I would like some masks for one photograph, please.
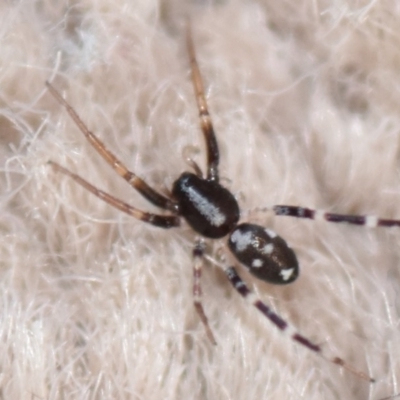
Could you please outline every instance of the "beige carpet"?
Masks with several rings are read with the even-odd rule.
[[[371,229],[278,217],[245,211],[277,204],[293,204],[346,213],[373,214],[400,219],[400,42],[400,9],[394,2],[286,0],[230,1],[24,0],[1,3],[0,7],[0,399],[224,399],[228,400],[291,399],[380,399],[400,392],[400,229]],[[239,200],[246,219],[268,226],[286,238],[298,254],[302,273],[296,283],[281,288],[256,281],[240,270],[264,301],[332,356],[338,356],[377,379],[373,386],[287,339],[234,291],[221,271],[210,263],[203,270],[204,306],[219,346],[210,345],[192,305],[192,232],[186,227],[167,231],[154,228],[118,212],[45,164],[50,159],[80,174],[100,188],[144,210],[157,211],[118,177],[90,147],[64,110],[48,93],[43,82],[50,78],[88,125],[130,168],[165,194],[187,165],[182,154],[187,145],[200,149],[195,158],[204,169],[204,145],[199,126],[183,33],[186,13],[191,16],[194,40],[221,152],[221,177]]]

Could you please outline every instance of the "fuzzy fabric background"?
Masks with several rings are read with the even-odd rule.
[[[199,147],[195,158],[204,170],[204,144],[200,130],[184,38],[185,15],[191,16],[195,46],[220,147],[222,181],[237,196],[244,211],[276,204],[301,205],[345,213],[371,214],[400,219],[400,8],[398,2],[383,1],[233,0],[208,1],[150,0],[19,0],[0,3],[0,399],[25,399],[380,399],[400,393],[400,229],[366,228],[272,216],[266,213],[247,213],[242,217],[277,230],[297,252],[302,269],[299,280],[283,288],[253,280],[241,267],[240,272],[266,303],[331,355],[337,355],[378,380],[373,385],[345,371],[286,338],[233,290],[222,271],[208,262],[203,269],[204,306],[219,346],[211,346],[192,304],[192,232],[186,227],[168,230],[157,229],[120,213],[45,164],[51,159],[81,175],[96,186],[143,210],[158,211],[126,184],[92,149],[64,110],[47,91],[43,82],[50,78],[88,125],[126,165],[163,193],[187,166],[182,153],[186,146]]]

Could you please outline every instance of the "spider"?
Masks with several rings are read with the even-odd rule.
[[[268,228],[250,223],[239,223],[240,211],[238,203],[232,193],[219,183],[219,150],[204,92],[203,80],[197,63],[190,24],[186,28],[186,43],[191,69],[191,75],[200,119],[200,123],[206,146],[207,168],[205,177],[194,159],[187,160],[194,172],[184,172],[174,181],[170,197],[158,192],[125,166],[87,127],[72,107],[61,95],[50,82],[46,82],[49,91],[53,96],[66,110],[79,129],[93,147],[115,171],[152,204],[166,211],[166,214],[156,214],[142,211],[97,188],[78,175],[52,161],[48,162],[54,170],[68,176],[103,201],[137,219],[152,225],[166,229],[180,226],[182,217],[196,234],[207,239],[218,239],[227,238],[227,245],[232,255],[257,278],[275,284],[284,285],[292,282],[299,276],[299,266],[295,253],[280,236]],[[362,379],[373,382],[373,378],[345,362],[342,358],[326,356],[321,346],[301,334],[253,293],[239,275],[235,266],[231,265],[222,257],[221,265],[229,281],[237,292],[257,309],[286,336],[328,361],[343,368]],[[400,221],[383,219],[372,216],[363,216],[336,214],[296,206],[276,205],[271,209],[275,214],[300,218],[321,219],[331,222],[342,222],[373,227],[380,226],[400,226]],[[195,309],[205,329],[207,336],[211,343],[217,344],[202,305],[201,275],[205,256],[203,241],[198,239],[193,249],[193,301]]]

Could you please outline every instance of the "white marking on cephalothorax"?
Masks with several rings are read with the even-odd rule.
[[[193,203],[202,215],[214,226],[218,227],[222,225],[226,221],[226,217],[220,210],[220,209],[213,204],[206,198],[199,193],[194,188],[184,185],[183,189],[187,194],[189,198]]]
[[[378,218],[377,216],[369,215],[370,216],[366,216],[365,221],[365,225],[372,228],[377,227],[378,223]]]
[[[290,269],[285,269],[280,271],[280,274],[283,280],[286,281],[290,279],[295,269],[293,268],[288,268]]]
[[[266,227],[265,231],[269,237],[273,239],[273,238],[277,237],[277,234],[273,231],[267,228]]]
[[[315,210],[314,215],[314,220],[321,221],[325,220],[326,212],[322,210]]]
[[[230,239],[236,246],[236,251],[241,252],[247,249],[252,243],[252,233],[250,232],[242,233],[239,228],[233,232],[233,233],[230,238]]]
[[[255,268],[260,268],[263,264],[262,260],[260,259],[254,259],[252,262],[252,267]]]
[[[266,244],[261,250],[263,254],[267,254],[267,255],[272,253],[274,249],[274,245],[271,243],[268,244]]]

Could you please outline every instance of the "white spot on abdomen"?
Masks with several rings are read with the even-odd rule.
[[[255,268],[260,268],[263,264],[262,260],[260,259],[254,259],[252,262],[252,267]]]
[[[274,245],[271,243],[267,244],[262,248],[262,253],[265,254],[270,254],[272,253],[274,249]]]
[[[289,268],[291,269],[285,269],[280,271],[280,275],[281,275],[283,280],[286,281],[290,279],[295,269],[293,268]]]
[[[250,232],[243,233],[238,229],[233,232],[233,233],[230,238],[231,242],[235,243],[236,249],[236,251],[240,252],[245,251],[247,247],[251,245],[252,241],[252,233]]]

